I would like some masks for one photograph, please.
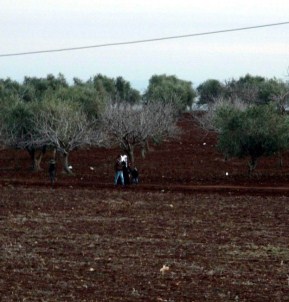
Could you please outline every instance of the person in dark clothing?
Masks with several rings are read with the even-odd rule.
[[[139,173],[136,167],[135,166],[132,170],[131,168],[131,183],[134,184],[138,184],[139,182]]]
[[[124,184],[126,185],[130,184],[130,175],[129,166],[128,168],[125,161],[122,162],[123,170]]]
[[[49,175],[51,186],[52,187],[54,186],[56,177],[56,161],[53,159],[52,158],[49,162],[49,170],[48,168]]]

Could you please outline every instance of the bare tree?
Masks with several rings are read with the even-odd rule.
[[[96,131],[96,122],[89,119],[87,117],[79,108],[74,108],[67,103],[63,102],[53,106],[48,105],[45,109],[37,112],[34,118],[35,129],[37,129],[37,137],[33,139],[32,143],[35,145],[41,146],[45,145],[53,147],[58,152],[62,155],[64,171],[70,174],[72,173],[68,163],[69,154],[73,149],[95,144],[98,140],[98,131]]]
[[[178,130],[176,123],[177,122],[176,111],[173,105],[169,103],[157,102],[149,102],[145,105],[137,107],[126,104],[116,106],[108,105],[101,116],[101,123],[102,131],[106,134],[107,142],[107,146],[119,146],[128,156],[130,161],[134,163],[134,151],[136,147],[141,148],[144,152],[150,139],[156,142],[160,142],[164,139],[170,137],[176,137]]]

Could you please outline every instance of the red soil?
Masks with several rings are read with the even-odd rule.
[[[170,140],[158,145],[152,145],[150,151],[144,160],[137,151],[136,158],[136,165],[140,173],[140,184],[136,186],[128,186],[127,189],[140,190],[160,190],[186,192],[195,191],[209,191],[224,192],[228,191],[244,195],[247,192],[261,194],[289,194],[289,151],[283,155],[283,166],[279,168],[279,161],[277,156],[261,158],[255,171],[252,176],[248,177],[248,159],[232,159],[225,161],[223,156],[218,152],[216,147],[217,139],[216,134],[206,132],[198,127],[190,115],[185,115],[180,122],[182,134],[179,140]],[[93,188],[113,188],[113,166],[115,158],[120,151],[116,149],[102,149],[91,148],[73,151],[70,156],[70,162],[73,167],[74,176],[68,176],[62,173],[60,164],[58,164],[56,187]],[[42,162],[43,171],[36,173],[31,172],[31,162],[28,155],[25,151],[4,150],[0,152],[0,185],[8,184],[34,186],[49,186],[48,171],[49,154],[46,154]]]
[[[187,115],[180,123],[184,133],[179,141],[168,141],[158,146],[153,146],[145,159],[136,155],[136,164],[140,172],[141,184],[118,188],[113,187],[113,162],[119,150],[89,149],[76,151],[71,154],[70,160],[75,176],[63,175],[58,164],[56,188],[51,191],[48,176],[48,154],[42,162],[43,171],[34,174],[30,169],[31,162],[24,151],[1,150],[0,157],[0,300],[5,302],[20,301],[151,301],[159,302],[178,301],[289,301],[289,259],[288,220],[289,210],[288,195],[289,155],[284,153],[284,166],[279,169],[276,157],[261,159],[253,177],[248,177],[246,159],[225,161],[216,149],[216,135],[203,132]]]

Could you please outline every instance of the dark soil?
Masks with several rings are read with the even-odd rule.
[[[22,151],[4,150],[0,151],[0,246],[0,301],[179,301],[289,301],[289,241],[288,237],[289,209],[289,153],[283,155],[283,168],[278,167],[278,157],[263,158],[259,161],[257,169],[250,178],[247,173],[247,159],[233,159],[225,161],[216,149],[216,135],[202,131],[186,115],[180,123],[184,133],[179,141],[168,141],[158,146],[153,146],[145,159],[136,153],[136,164],[140,172],[140,184],[124,187],[113,187],[113,162],[119,150],[90,149],[74,151],[69,158],[74,176],[63,175],[61,166],[58,160],[56,186],[51,190],[48,175],[49,154],[45,155],[42,165],[43,171],[36,173],[32,172],[28,153]]]

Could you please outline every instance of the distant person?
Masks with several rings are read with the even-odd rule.
[[[139,173],[136,167],[132,168],[134,169],[131,169],[131,183],[134,184],[138,184],[139,182]]]
[[[124,155],[121,155],[121,161],[125,163],[126,167],[128,167],[128,157],[125,153]]]
[[[55,183],[56,175],[56,161],[53,159],[52,158],[49,162],[49,170],[48,168],[49,176],[52,189],[53,188]]]
[[[118,183],[119,178],[122,186],[123,185],[124,185],[123,167],[123,165],[121,159],[122,159],[120,154],[116,159],[114,167],[115,172],[114,181],[114,183],[115,187]]]
[[[123,170],[124,184],[126,185],[130,184],[130,169],[129,167],[130,163],[128,163],[128,166],[125,161],[122,161]]]

